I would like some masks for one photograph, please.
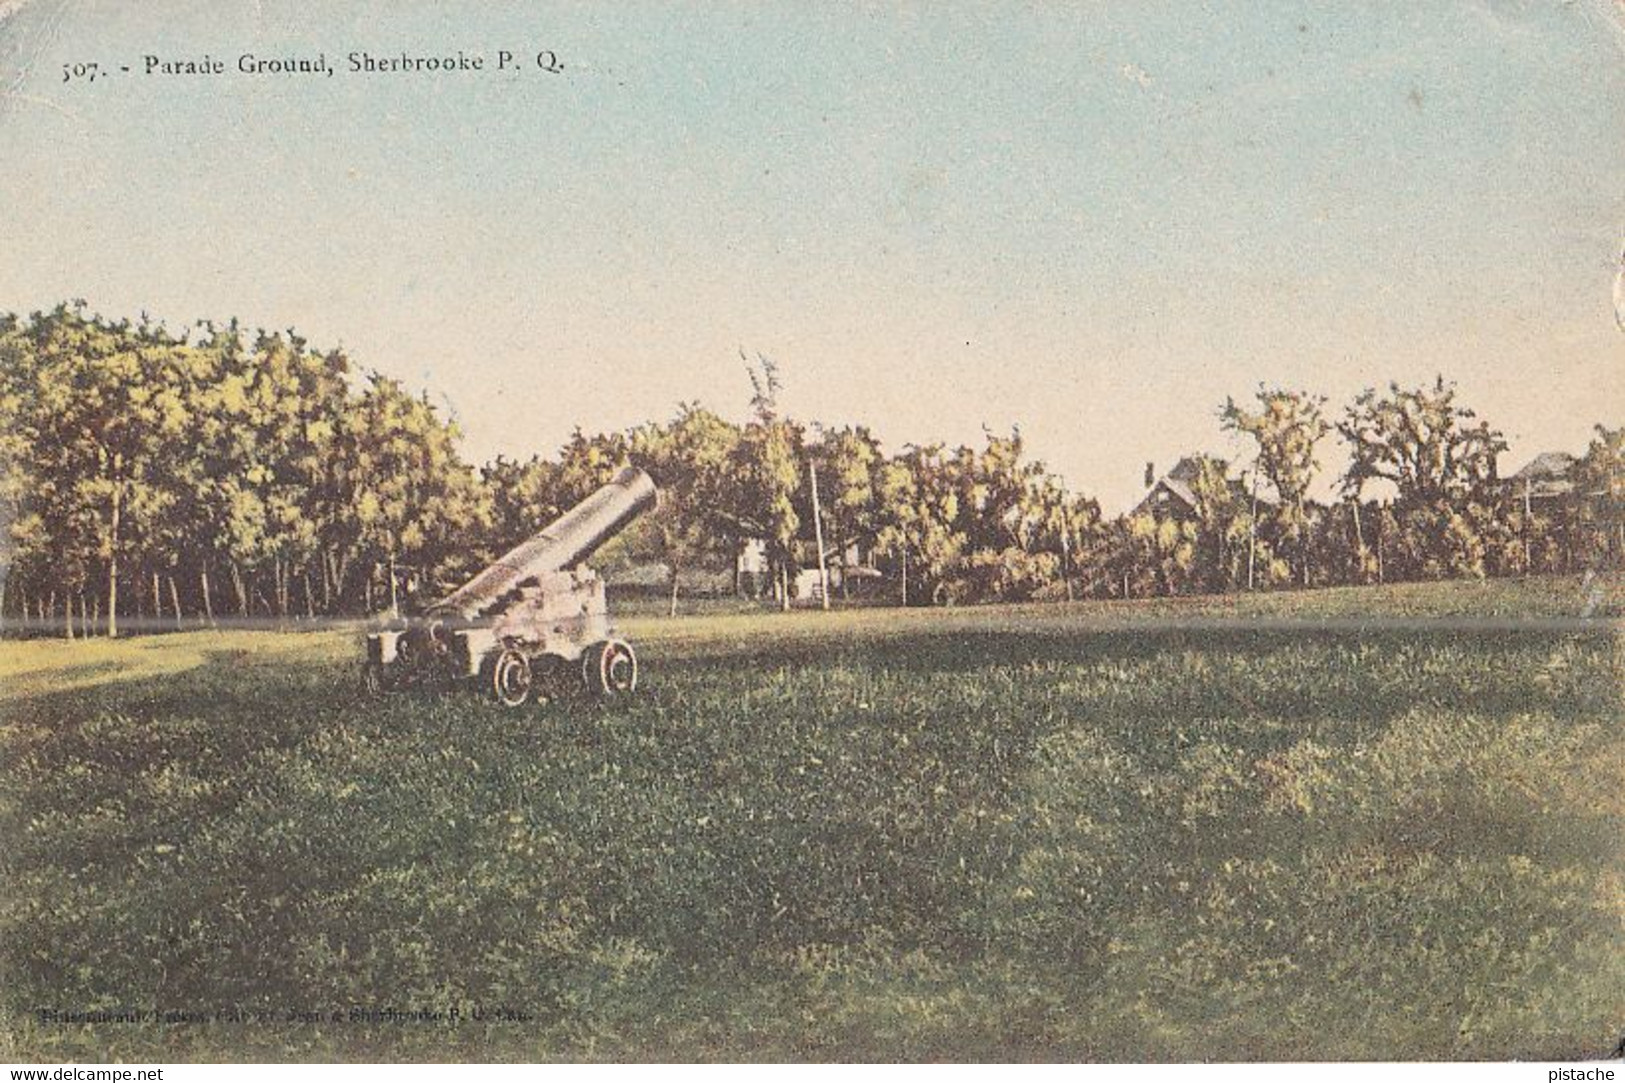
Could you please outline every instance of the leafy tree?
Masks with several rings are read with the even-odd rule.
[[[942,445],[910,446],[880,469],[878,481],[877,550],[893,559],[904,603],[951,600],[954,578],[964,559],[968,540],[955,528],[960,515],[960,495]]]
[[[25,427],[31,424],[35,409],[31,351],[25,348],[22,330],[15,315],[0,315],[0,624],[4,623],[8,599],[18,601],[25,620],[29,615],[25,590],[30,581],[43,570],[46,543],[41,520],[30,507],[28,498],[50,482],[36,472]]]
[[[779,416],[778,397],[782,387],[775,362],[759,354],[755,364],[746,363],[753,389],[752,406],[754,417],[745,427],[732,457],[732,472],[736,478],[734,518],[766,543],[770,563],[774,571],[775,591],[783,609],[790,608],[790,576],[802,519],[797,509],[798,493],[802,484],[804,435],[800,426]]]
[[[985,448],[980,453],[961,447],[954,457],[954,474],[961,490],[959,531],[967,537],[967,566],[963,592],[973,599],[1026,599],[1060,577],[1062,555],[1051,547],[1056,536],[1046,531],[1048,477],[1042,464],[1025,459],[1025,444],[1018,429],[1007,438],[987,433]]]
[[[467,539],[479,536],[489,521],[490,509],[472,471],[456,457],[456,429],[438,418],[428,401],[407,395],[397,382],[374,373],[366,390],[350,410],[340,442],[352,505],[358,547],[376,571],[381,571],[392,610],[400,607],[401,586],[414,591],[450,585],[446,575],[466,574],[475,568]]]
[[[1185,594],[1197,583],[1198,531],[1196,523],[1172,518],[1159,519],[1144,513],[1120,518],[1113,526],[1109,561],[1114,586],[1121,597],[1139,597],[1155,594]]]
[[[1045,474],[1034,487],[1032,495],[1035,548],[1057,557],[1056,573],[1034,588],[1033,595],[1073,598],[1073,586],[1096,556],[1103,537],[1099,506],[1095,500],[1067,492],[1060,478]]]
[[[491,510],[491,530],[485,550],[493,556],[504,552],[528,538],[563,512],[559,464],[534,455],[524,463],[500,457],[481,468],[481,479]]]
[[[1305,392],[1260,386],[1255,396],[1255,406],[1248,408],[1228,398],[1221,413],[1224,429],[1252,436],[1257,446],[1256,468],[1270,484],[1278,497],[1273,509],[1278,525],[1277,534],[1298,556],[1298,572],[1302,583],[1309,583],[1307,493],[1319,468],[1315,447],[1333,427],[1322,416],[1326,398]]]
[[[1358,501],[1366,484],[1379,479],[1395,487],[1395,514],[1401,531],[1397,556],[1404,573],[1432,578],[1454,574],[1485,575],[1486,540],[1495,528],[1496,458],[1507,446],[1500,432],[1457,403],[1457,390],[1440,376],[1430,388],[1404,389],[1392,383],[1384,396],[1372,389],[1361,393],[1337,427],[1351,448],[1351,462],[1342,482],[1345,495]]]
[[[92,565],[104,567],[109,636],[117,636],[122,561],[130,553],[132,536],[149,535],[173,505],[173,495],[160,485],[164,455],[182,447],[190,425],[174,340],[158,327],[108,323],[85,315],[81,306],[61,306],[46,316],[36,315],[26,329],[35,385],[30,396],[33,406],[20,428],[41,474],[53,480],[49,492],[40,493],[43,513],[55,541],[52,556],[68,596],[83,588]]]
[[[631,449],[628,437],[619,433],[589,435],[577,426],[569,440],[561,450],[556,477],[559,511],[567,510],[610,481],[630,460]]]
[[[1594,430],[1595,436],[1574,471],[1580,506],[1593,539],[1592,547],[1599,557],[1617,567],[1625,563],[1625,425],[1613,429],[1599,423]]]
[[[1380,479],[1392,483],[1397,491],[1396,503],[1401,507],[1459,504],[1472,499],[1486,499],[1496,482],[1496,458],[1507,447],[1501,433],[1456,402],[1457,389],[1440,376],[1431,388],[1403,389],[1393,382],[1385,396],[1369,389],[1359,395],[1337,428],[1351,446],[1352,460],[1343,480],[1343,489],[1357,495],[1366,483]]]
[[[884,456],[879,443],[866,427],[856,426],[839,428],[828,432],[812,454],[823,486],[823,514],[830,533],[830,543],[843,562],[851,545],[872,546],[878,531],[877,496]],[[842,594],[848,593],[848,576],[842,575]]]
[[[632,461],[648,471],[662,491],[661,504],[654,515],[644,518],[639,527],[653,542],[653,554],[666,564],[669,577],[670,615],[676,615],[680,578],[686,568],[721,565],[737,555],[741,542],[739,522],[726,511],[733,504],[730,468],[741,442],[739,429],[696,403],[681,404],[677,417],[667,425],[648,424],[633,430],[629,438]]]
[[[1189,485],[1195,500],[1195,555],[1191,576],[1203,591],[1225,591],[1247,583],[1247,566],[1250,558],[1257,569],[1270,569],[1273,565],[1269,540],[1256,535],[1250,500],[1237,491],[1229,476],[1229,465],[1225,460],[1203,455],[1197,457],[1197,470]],[[1263,546],[1265,557],[1259,560],[1259,546]]]
[[[356,536],[349,478],[343,476],[346,418],[350,397],[347,384],[348,362],[341,353],[316,353],[294,332],[246,336],[235,323],[221,329],[206,324],[207,339],[195,353],[199,438],[182,486],[200,531],[195,558],[200,601],[212,613],[210,567],[222,563],[229,571],[240,614],[248,615],[257,596],[268,610],[284,616],[290,612],[296,582],[307,615],[316,614],[318,585],[324,610],[341,592],[350,549]],[[254,584],[261,574],[268,578],[263,595]]]
[[[792,423],[780,419],[757,420],[745,426],[733,457],[738,496],[736,521],[765,540],[775,580],[775,591],[783,608],[789,608],[789,581],[802,520],[797,510],[797,495],[803,479],[800,429]]]
[[[1372,501],[1360,502],[1348,496],[1337,504],[1326,508],[1316,519],[1316,529],[1312,532],[1311,543],[1316,553],[1315,566],[1323,575],[1323,581],[1331,583],[1371,583],[1380,580],[1382,571],[1378,550],[1384,507]]]

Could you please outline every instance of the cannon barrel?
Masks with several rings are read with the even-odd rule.
[[[427,610],[431,615],[472,619],[483,615],[526,579],[569,568],[582,562],[657,501],[657,490],[651,478],[641,469],[626,466],[608,482],[535,535],[496,560],[455,591],[436,602]]]

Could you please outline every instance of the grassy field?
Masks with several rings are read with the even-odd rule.
[[[0,643],[0,1059],[1464,1059],[1605,1056],[1625,1033],[1625,666],[1618,578],[1342,590],[1233,599],[977,609],[733,615],[627,622],[646,669],[638,698],[622,706],[574,701],[512,714],[465,696],[359,698],[352,635],[197,632],[115,643]],[[138,1021],[42,1022],[39,1010],[133,1013]],[[439,1014],[428,1021],[365,1016],[388,1010]]]

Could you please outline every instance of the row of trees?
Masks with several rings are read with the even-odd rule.
[[[787,607],[796,570],[818,566],[820,543],[827,561],[843,562],[853,552],[883,564],[901,602],[1030,596],[1047,585],[1064,583],[1070,550],[1099,534],[1101,518],[1097,502],[1070,494],[1041,465],[1026,458],[1021,434],[989,435],[982,450],[915,444],[890,457],[868,428],[809,426],[784,416],[779,408],[780,376],[769,358],[746,362],[754,390],[751,418],[739,425],[695,403],[682,404],[670,421],[647,423],[620,434],[575,435],[555,460],[535,457],[522,464],[499,459],[480,473],[494,501],[493,549],[522,538],[628,463],[647,469],[663,490],[662,510],[629,532],[612,558],[663,563],[674,595],[686,573],[734,568],[746,547],[760,546],[768,569],[764,580],[734,583],[736,589],[771,595]]]
[[[120,622],[181,621],[187,614],[212,621],[223,610],[240,616],[333,613],[371,608],[403,579],[389,570],[427,558],[450,574],[467,567],[472,555],[456,543],[467,524],[481,521],[485,499],[477,475],[456,456],[456,431],[394,382],[373,373],[358,391],[343,353],[316,351],[295,334],[246,334],[239,326],[203,324],[180,338],[151,323],[114,323],[86,315],[82,306],[65,306],[24,320],[0,318],[0,506],[7,544],[0,612],[118,633]]]
[[[737,424],[691,402],[669,419],[610,434],[577,434],[553,457],[471,466],[458,456],[458,433],[426,399],[375,373],[357,374],[342,352],[316,350],[298,336],[203,323],[178,336],[151,322],[107,322],[76,304],[26,318],[0,317],[0,522],[5,544],[0,614],[116,635],[121,626],[371,612],[445,589],[580,499],[628,461],[649,470],[663,489],[663,508],[622,539],[612,559],[664,565],[672,593],[695,573],[733,570],[746,547],[761,547],[769,574],[747,586],[789,603],[795,572],[855,552],[884,575],[886,597],[907,603],[1144,594],[1440,576],[1506,574],[1621,559],[1625,429],[1602,428],[1574,474],[1583,497],[1545,515],[1509,496],[1495,474],[1502,436],[1459,404],[1451,385],[1366,392],[1333,421],[1320,397],[1271,387],[1221,409],[1222,424],[1255,447],[1238,480],[1227,462],[1201,457],[1188,485],[1195,504],[1174,514],[1143,513],[1110,520],[1027,454],[1020,433],[987,435],[983,448],[910,445],[890,455],[865,427],[804,425],[781,412],[779,372],[766,357],[746,361],[754,389],[751,416]],[[1335,431],[1352,449],[1338,504],[1312,502],[1321,447]]]
[[[1563,496],[1533,501],[1525,490],[1498,477],[1497,462],[1507,446],[1502,434],[1458,401],[1457,389],[1440,377],[1431,386],[1364,391],[1334,420],[1326,415],[1326,399],[1303,392],[1262,386],[1246,403],[1228,400],[1220,412],[1222,428],[1248,438],[1254,454],[1237,481],[1225,460],[1197,456],[1189,485],[1194,505],[1170,516],[1144,511],[1116,524],[1124,539],[1112,558],[1124,584],[1118,593],[1224,591],[1262,586],[1317,585],[1575,571],[1625,563],[1625,427],[1595,426],[1595,438],[1565,480],[1573,487]],[[1319,449],[1334,432],[1350,450],[1330,504],[1308,498],[1320,475]]]

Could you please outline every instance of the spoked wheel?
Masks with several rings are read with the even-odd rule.
[[[628,695],[636,689],[638,671],[636,657],[630,645],[621,640],[610,640],[591,646],[583,656],[583,674],[588,689],[599,696],[614,697]]]
[[[500,652],[487,666],[486,686],[495,701],[506,707],[516,708],[526,703],[530,696],[533,684],[533,676],[529,659],[520,651],[510,648]]]

